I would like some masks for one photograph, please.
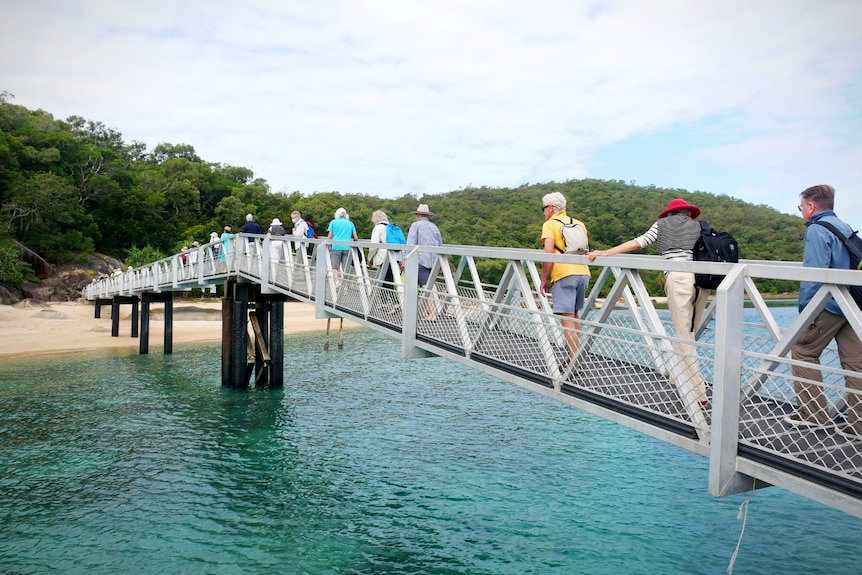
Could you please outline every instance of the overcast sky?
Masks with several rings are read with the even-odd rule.
[[[862,221],[862,0],[583,1],[579,0],[282,0],[219,1],[0,0],[0,90],[13,94],[12,103],[52,113],[59,120],[75,114],[119,130],[127,142],[190,144],[204,160],[250,168],[276,191],[334,191],[390,197],[447,192],[469,186],[512,187],[530,183],[595,178],[722,194],[796,214],[799,191],[812,184],[831,183],[838,189],[836,212],[856,228]]]

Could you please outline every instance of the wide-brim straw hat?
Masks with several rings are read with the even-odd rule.
[[[225,227],[224,225],[223,231],[227,232],[231,232],[231,227],[226,225]]]
[[[672,212],[679,210],[686,209],[690,211],[690,218],[696,218],[699,216],[701,211],[699,207],[687,203],[687,201],[683,199],[672,199],[669,203],[666,209],[661,212],[658,217],[659,219],[663,218]]]
[[[436,215],[432,212],[431,212],[427,204],[420,204],[414,214],[418,215],[431,216]]]

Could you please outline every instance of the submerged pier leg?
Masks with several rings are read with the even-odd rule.
[[[285,297],[280,295],[268,295],[258,295],[255,304],[254,319],[255,347],[255,382],[257,386],[267,386],[273,388],[281,388],[284,384],[284,305]]]
[[[283,296],[278,296],[271,299],[268,303],[270,307],[269,320],[269,351],[271,359],[271,363],[269,371],[269,386],[273,388],[280,388],[284,386],[284,303],[286,298]]]
[[[222,386],[247,388],[253,372],[255,386],[281,388],[284,383],[284,295],[260,294],[260,287],[254,284],[229,281],[225,288],[222,310]],[[254,343],[249,338],[249,328],[254,331]]]
[[[248,387],[248,374],[247,370],[248,356],[247,348],[248,344],[247,329],[248,305],[249,299],[248,294],[250,285],[229,281],[226,287],[222,307],[222,382],[223,386],[240,387]]]
[[[148,354],[149,333],[150,319],[150,293],[143,293],[141,299],[141,331],[139,345],[139,354],[142,355]]]
[[[253,323],[254,343],[254,362],[255,386],[264,387],[268,385],[269,375],[269,368],[271,361],[268,348],[268,316],[266,307],[262,301],[258,298],[255,302],[255,308],[251,315],[251,319]]]
[[[172,354],[173,316],[173,292],[165,292],[163,300],[165,306],[164,311],[164,354]]]

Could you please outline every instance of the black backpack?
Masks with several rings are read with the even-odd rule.
[[[838,237],[848,250],[850,258],[849,269],[862,270],[862,239],[858,236],[857,231],[853,231],[849,238],[844,236],[832,223],[821,220],[813,222],[828,229],[837,237]],[[846,286],[858,307],[862,308],[862,286]]]
[[[701,229],[701,233],[693,248],[693,261],[724,262],[737,263],[739,259],[738,244],[734,237],[726,232],[718,232],[711,228],[708,223],[698,219]],[[695,285],[700,288],[707,289],[716,289],[725,276],[709,274],[695,274]]]

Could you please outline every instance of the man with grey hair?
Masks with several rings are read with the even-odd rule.
[[[246,222],[241,229],[241,233],[252,234],[262,234],[263,232],[261,228],[257,223],[253,221],[253,217],[250,213],[246,215]],[[247,238],[247,244],[251,253],[255,253],[253,249],[259,246],[255,241],[255,238]]]
[[[414,213],[415,221],[410,225],[406,240],[407,245],[443,246],[442,236],[438,227],[429,218],[435,215],[429,208],[428,204],[420,204]],[[431,281],[430,274],[438,255],[431,252],[423,252],[418,255],[419,271],[418,285],[425,287]],[[421,318],[432,322],[437,320],[435,301],[433,295],[428,300],[426,309]]]
[[[828,403],[822,383],[822,374],[815,366],[820,363],[820,355],[832,340],[836,342],[841,365],[846,370],[862,374],[862,342],[836,302],[832,299],[814,319],[792,349],[792,358],[806,364],[792,364],[798,409],[786,417],[786,422],[798,427],[814,427],[829,424]],[[848,269],[849,265],[849,251],[841,240],[823,224],[830,224],[847,238],[853,233],[850,226],[838,218],[833,210],[835,190],[831,185],[816,185],[801,191],[799,208],[806,225],[803,253],[803,267]],[[837,425],[837,433],[851,440],[862,440],[862,377],[846,377],[847,422]],[[802,311],[821,287],[817,282],[801,281],[797,308]]]
[[[577,351],[580,327],[579,314],[584,306],[585,295],[590,277],[589,267],[585,264],[543,262],[540,292],[543,296],[547,293],[548,281],[552,282],[551,292],[553,303],[553,312],[561,317],[568,349],[567,358],[560,363],[560,370],[564,372]],[[586,232],[584,224],[566,214],[567,200],[560,192],[552,192],[542,197],[542,209],[545,221],[542,227],[541,239],[545,253],[564,253],[565,244],[562,234],[562,227],[571,223],[579,223]]]
[[[242,226],[241,231],[242,233],[253,234],[263,234],[261,227],[257,223],[253,221],[253,214],[246,214],[246,223]]]
[[[292,230],[292,236],[302,238],[306,238],[308,231],[308,225],[302,217],[300,211],[294,210],[291,214],[292,221],[293,225]]]

